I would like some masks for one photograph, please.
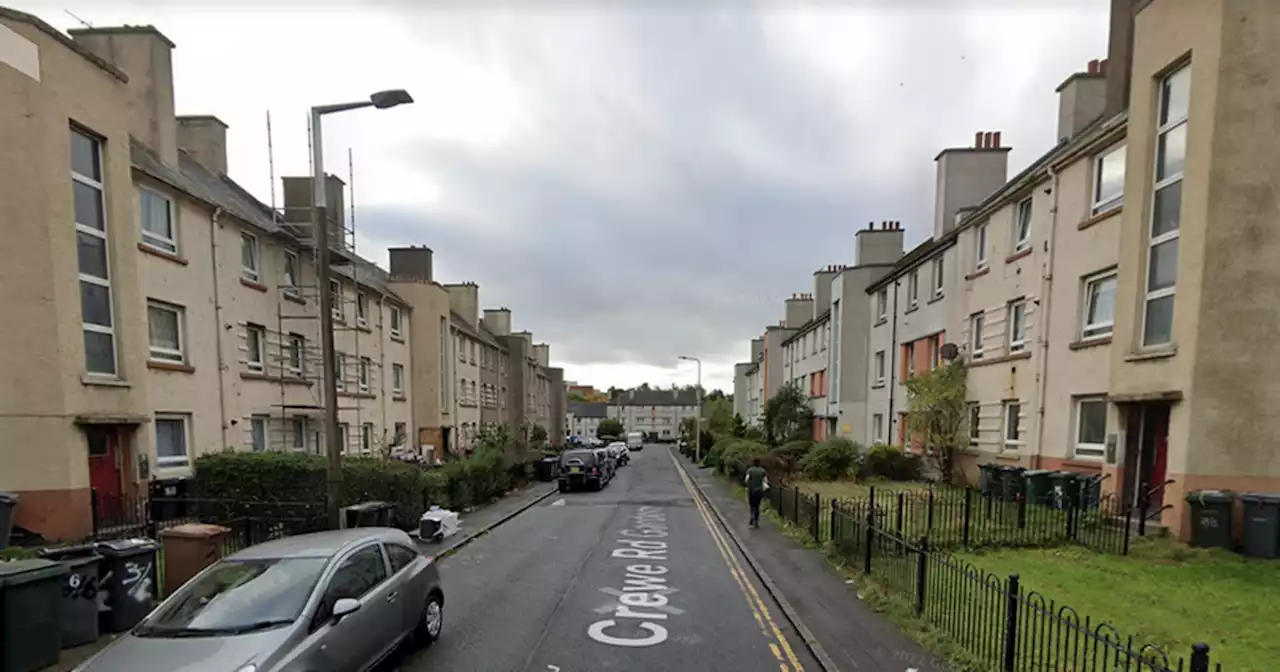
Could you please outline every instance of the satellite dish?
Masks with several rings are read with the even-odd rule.
[[[959,348],[953,343],[943,343],[940,353],[941,358],[948,361],[951,361],[957,358],[959,354]]]

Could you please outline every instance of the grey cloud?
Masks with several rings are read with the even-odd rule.
[[[552,343],[556,358],[579,364],[625,362],[670,366],[678,353],[714,359],[745,355],[745,341],[781,315],[781,300],[794,291],[811,291],[811,272],[822,264],[852,262],[854,232],[868,220],[893,218],[908,221],[915,241],[927,235],[932,204],[932,157],[942,145],[963,143],[975,129],[1002,122],[1006,137],[1049,137],[1052,86],[1071,69],[1047,73],[1030,88],[994,94],[974,87],[978,70],[1003,66],[984,60],[983,36],[954,30],[955,16],[930,15],[883,21],[883,53],[846,81],[814,70],[784,51],[768,30],[771,15],[742,12],[609,12],[572,18],[479,11],[442,17],[426,11],[406,14],[422,40],[449,45],[510,74],[526,102],[521,124],[535,132],[494,150],[438,141],[411,141],[406,147],[413,165],[445,193],[442,205],[417,208],[362,208],[362,229],[379,242],[427,244],[435,249],[441,280],[476,280],[485,303],[510,305],[519,326]]]

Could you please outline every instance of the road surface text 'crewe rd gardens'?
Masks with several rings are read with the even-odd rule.
[[[669,534],[665,513],[658,507],[640,506],[629,520],[629,526],[621,531],[610,557],[636,561],[626,566],[621,588],[608,587],[599,589],[614,599],[595,611],[607,616],[590,624],[586,632],[594,641],[611,646],[632,647],[655,646],[668,640],[670,634],[666,625],[670,616],[680,615],[685,612],[670,603],[670,596],[679,591],[668,583],[668,543],[664,540]]]

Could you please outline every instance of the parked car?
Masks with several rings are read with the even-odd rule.
[[[594,449],[598,457],[598,460],[602,466],[602,471],[606,474],[605,483],[610,482],[616,473],[617,465],[617,461],[613,456],[612,452],[606,447]]]
[[[573,449],[561,452],[559,467],[559,492],[566,492],[571,490],[582,489],[600,490],[607,482],[609,476],[606,472],[607,466],[606,461],[601,460],[598,455],[599,449]]]
[[[640,432],[632,432],[627,434],[626,440],[626,444],[630,450],[638,451],[644,449],[644,434]]]
[[[75,669],[84,672],[116,672],[122,670],[146,670],[150,672],[335,672],[371,670],[407,641],[428,645],[441,636],[444,596],[437,564],[419,552],[410,536],[397,529],[367,527],[294,536],[253,546],[218,561],[187,582],[128,633]]]
[[[623,467],[629,463],[629,450],[627,446],[624,442],[613,442],[607,447],[618,465]]]

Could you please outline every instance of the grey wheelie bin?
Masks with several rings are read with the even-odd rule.
[[[29,559],[0,563],[0,672],[31,672],[57,664],[62,647],[60,621],[60,589],[67,570],[61,563],[43,559]]]
[[[1244,493],[1240,498],[1243,504],[1244,512],[1243,520],[1244,554],[1253,557],[1274,559],[1280,557],[1280,494],[1270,493]]]
[[[97,543],[95,548],[102,558],[99,570],[99,595],[100,629],[106,632],[117,633],[129,630],[144,618],[153,608],[158,584],[156,567],[158,544],[148,539],[124,539]]]
[[[39,553],[42,558],[58,562],[67,568],[67,574],[62,578],[61,595],[61,614],[62,648],[72,648],[96,641],[100,635],[98,605],[99,566],[102,559],[92,544],[60,548],[44,549]]]

